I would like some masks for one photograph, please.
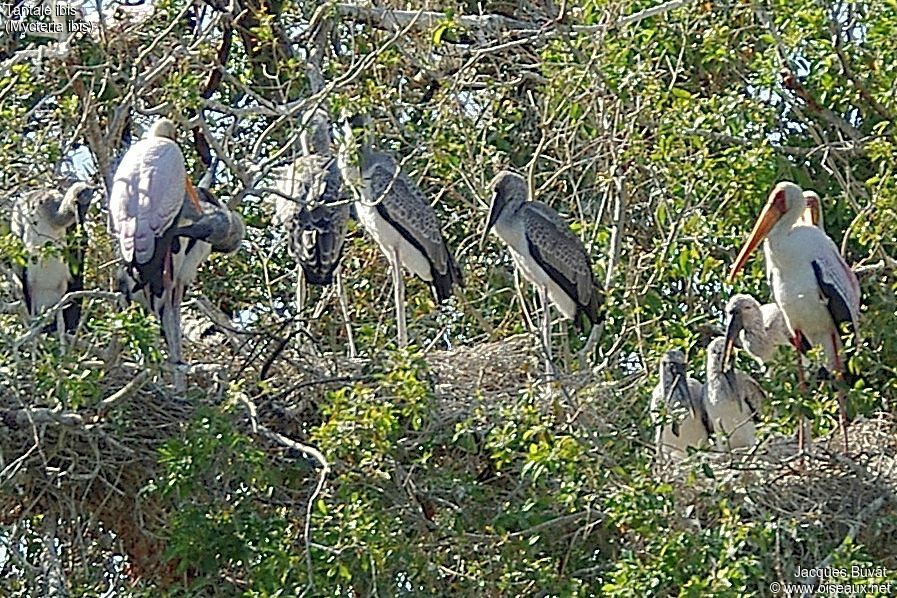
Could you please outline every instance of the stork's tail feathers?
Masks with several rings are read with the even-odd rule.
[[[580,330],[584,330],[586,318],[593,326],[605,321],[605,312],[604,308],[605,298],[603,291],[598,285],[593,285],[592,292],[590,296],[588,304],[584,306],[578,305],[574,321]]]
[[[437,272],[431,268],[433,276],[433,280],[431,284],[438,303],[442,303],[452,296],[453,292],[453,287],[456,285],[460,287],[464,286],[463,278],[460,270],[452,255],[449,255],[448,268],[447,272],[443,273]]]
[[[315,264],[310,264],[302,263],[301,266],[308,284],[315,286],[328,286],[334,283],[334,273],[339,264],[338,261],[328,265],[323,263]]]

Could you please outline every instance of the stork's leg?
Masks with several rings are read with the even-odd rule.
[[[578,352],[577,356],[580,369],[582,370],[586,368],[588,358],[594,350],[603,328],[603,324],[593,324],[586,342],[582,349]]]
[[[546,373],[549,377],[554,373],[552,365],[551,334],[550,305],[546,287],[540,287],[540,296],[543,308],[542,336],[543,348],[546,358]]]
[[[56,326],[60,344],[60,350],[63,355],[66,351],[66,331],[65,327],[64,314],[62,309],[58,309],[55,315]]]
[[[297,318],[302,314],[307,297],[307,290],[304,272],[301,266],[297,264],[297,272],[296,297]]]
[[[796,352],[797,360],[797,370],[799,386],[799,391],[802,398],[807,394],[807,386],[805,380],[803,368],[803,358],[801,350],[803,335],[799,330],[796,330],[791,340]],[[804,453],[809,443],[812,443],[811,432],[808,426],[803,412],[802,399],[798,404],[798,426],[797,435],[798,451],[800,454]]]
[[[526,297],[523,291],[520,276],[519,268],[514,268],[514,274],[515,288],[527,328],[527,332],[532,331],[536,328],[526,302]]]
[[[835,333],[832,333],[831,338],[833,347],[834,373],[834,382],[837,388],[838,401],[839,405],[839,424],[843,432],[845,454],[849,453],[848,426],[848,417],[846,403],[846,397],[843,387],[843,363],[840,356],[839,347],[839,341]]]
[[[406,347],[408,343],[407,329],[405,311],[405,291],[401,273],[401,265],[399,259],[398,248],[393,248],[390,258],[393,275],[394,297],[396,308],[396,314],[398,338],[398,346],[402,348]]]
[[[180,306],[182,290],[176,286],[167,288],[160,301],[160,318],[162,329],[169,355],[169,362],[172,366],[174,371],[174,382],[176,390],[180,391],[185,388],[183,369],[184,363],[182,359],[182,337],[180,317]]]
[[[357,354],[351,322],[349,314],[347,298],[343,281],[341,270],[341,266],[338,266],[335,272],[335,279],[338,297],[347,335],[347,340],[350,358],[355,358]]]

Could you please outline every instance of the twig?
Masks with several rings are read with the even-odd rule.
[[[856,516],[856,520],[851,523],[848,531],[836,548],[823,559],[814,569],[819,570],[829,567],[843,546],[854,542],[860,530],[866,519],[878,512],[892,497],[889,493],[879,497],[864,507]],[[815,587],[820,581],[816,575],[802,580],[806,583],[811,584]]]
[[[311,520],[314,503],[321,492],[330,468],[323,454],[315,447],[297,442],[269,429],[263,425],[259,424],[258,429],[264,436],[286,447],[300,452],[308,459],[312,459],[320,465],[320,471],[316,485],[308,500],[306,507],[304,531],[304,539],[306,546],[306,562],[308,570],[309,586],[314,588],[313,565],[311,553]]]
[[[89,290],[87,291],[80,291],[70,292],[66,294],[53,306],[44,311],[42,315],[33,322],[28,332],[14,341],[13,348],[16,349],[25,343],[38,336],[46,325],[55,320],[57,313],[73,302],[80,299],[103,299],[115,302],[120,298],[120,293],[114,292],[95,290]]]
[[[108,397],[99,402],[97,418],[103,417],[116,403],[142,385],[149,376],[149,372],[145,370],[139,373],[129,382],[123,387]]]

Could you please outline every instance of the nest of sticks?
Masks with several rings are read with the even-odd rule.
[[[707,521],[703,506],[713,508],[713,502],[723,496],[729,498],[745,519],[760,522],[780,521],[782,531],[800,526],[801,532],[793,535],[783,531],[777,540],[776,561],[782,564],[784,578],[796,579],[795,567],[825,567],[832,563],[838,550],[860,542],[877,559],[876,564],[890,569],[897,568],[893,547],[897,545],[897,419],[889,413],[879,413],[872,417],[856,419],[850,426],[850,455],[844,454],[841,430],[816,441],[808,454],[799,457],[797,443],[793,438],[771,437],[750,452],[738,454],[698,453],[679,463],[666,464],[660,473],[674,483],[678,505],[696,521]]]
[[[165,364],[109,363],[93,343],[77,341],[66,348],[70,361],[77,364],[69,375],[80,369],[102,370],[96,399],[74,407],[58,397],[59,389],[45,389],[35,372],[39,352],[29,353],[27,343],[17,349],[17,359],[0,373],[0,511],[3,525],[25,532],[36,521],[53,522],[54,536],[70,547],[112,531],[115,543],[110,550],[127,556],[127,568],[134,577],[150,576],[161,580],[173,574],[176,565],[162,563],[170,505],[147,488],[160,476],[159,451],[170,439],[180,437],[201,409],[229,402],[238,404],[230,412],[240,430],[255,437],[271,459],[295,461],[299,453],[310,464],[303,494],[285,488],[282,500],[300,506],[308,505],[321,469],[313,448],[301,442],[319,419],[318,405],[324,393],[348,384],[374,384],[373,371],[383,366],[371,360],[319,354],[302,338],[305,333],[293,326],[260,334],[230,331],[226,324],[196,305],[184,314],[185,355],[192,365],[184,392],[174,392],[172,370]],[[440,420],[461,419],[478,405],[493,409],[531,385],[538,362],[531,338],[526,335],[451,351],[433,351],[424,356]],[[230,389],[231,381],[244,381],[250,390],[235,395]],[[297,513],[297,520],[305,519],[304,511]],[[73,549],[71,555],[89,552]]]

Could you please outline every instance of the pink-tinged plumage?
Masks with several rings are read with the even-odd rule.
[[[144,264],[151,259],[155,250],[155,242],[174,222],[182,206],[185,194],[186,174],[183,154],[175,142],[163,137],[151,136],[134,144],[124,156],[114,176],[109,205],[113,228],[118,234],[122,256],[127,263]]]
[[[756,246],[763,240],[769,280],[773,296],[784,315],[794,346],[821,345],[825,353],[828,368],[839,376],[843,375],[844,365],[841,356],[842,343],[840,325],[847,323],[858,344],[860,339],[858,323],[860,307],[860,288],[855,275],[840,254],[836,245],[820,228],[799,221],[807,208],[806,199],[800,187],[790,182],[781,182],[774,188],[749,238],[741,250],[730,275],[730,280],[741,269]],[[845,397],[839,390],[840,417],[847,445]]]

